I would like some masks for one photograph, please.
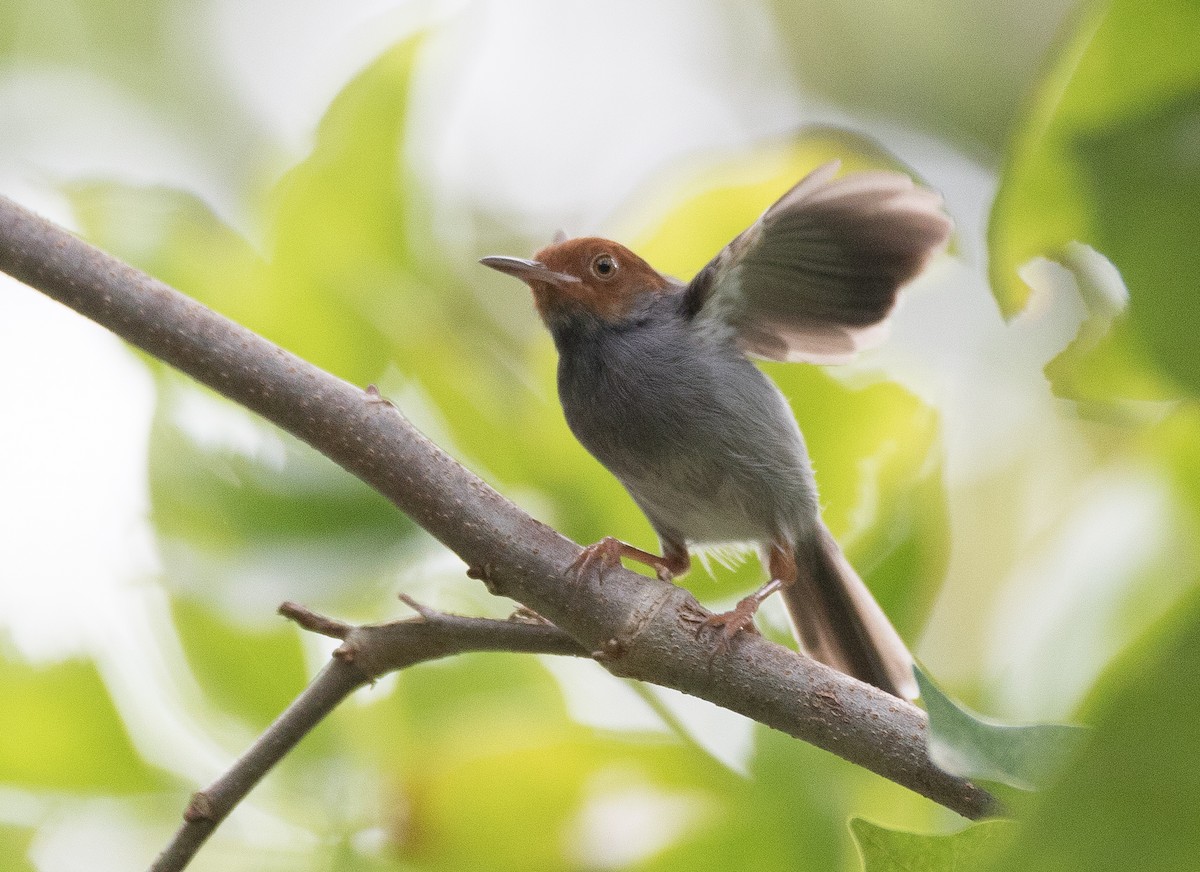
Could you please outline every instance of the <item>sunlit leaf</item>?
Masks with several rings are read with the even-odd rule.
[[[34,667],[0,657],[0,687],[4,698],[0,710],[0,782],[29,787],[63,791],[99,792],[119,794],[161,788],[164,778],[146,765],[138,755],[95,667],[89,662],[73,661],[46,667]]]
[[[820,872],[857,867],[853,848],[845,832],[848,813],[877,813],[901,824],[921,829],[934,826],[930,804],[894,784],[778,732],[761,727],[756,730],[756,752],[748,778],[737,777],[713,784],[718,804],[710,821],[664,854],[659,863],[647,867],[654,870],[697,869],[701,868],[770,870],[774,872]]]
[[[1031,790],[1046,786],[1058,773],[1086,736],[1086,730],[1076,726],[1056,724],[1012,725],[1000,723],[983,717],[954,702],[942,692],[923,670],[916,668],[915,672],[923,701],[929,714],[929,746],[931,757],[940,768],[962,777],[999,782],[1023,790]]]
[[[714,784],[712,812],[703,824],[646,868],[660,870],[705,868],[726,869],[745,868],[747,864],[765,872],[819,872],[840,867],[840,859],[850,851],[844,832],[844,816],[840,790],[845,786],[838,762],[821,752],[762,730],[758,737],[757,752],[749,779],[732,779]]]
[[[1153,370],[1144,364],[1144,350],[1127,316],[1112,321],[1102,318],[1089,318],[1081,326],[1076,338],[1044,368],[1056,396],[1076,401],[1081,411],[1100,419],[1136,421],[1155,410],[1158,403],[1170,400],[1173,392]]]
[[[1200,807],[1200,597],[1193,595],[1143,640],[1126,652],[1102,679],[1085,708],[1085,719],[1094,726],[1072,764],[1053,787],[1038,798],[1013,847],[990,867],[997,872],[1125,872],[1134,868],[1162,872],[1192,872],[1200,855],[1200,827],[1196,827],[1196,809]]]
[[[392,307],[411,291],[419,268],[409,256],[407,227],[410,189],[402,152],[413,45],[410,41],[388,51],[350,82],[328,111],[317,134],[313,153],[280,182],[266,211],[267,252],[261,253],[194,196],[170,190],[133,188],[110,182],[78,183],[68,189],[89,238],[295,352],[361,384],[378,377],[393,357]],[[162,397],[151,440],[153,511],[173,586],[259,592],[264,617],[274,609],[262,600],[372,590],[395,562],[397,547],[411,541],[413,526],[374,492],[307,448],[202,390],[179,389],[177,378],[162,374]],[[419,294],[410,295],[408,310],[420,323]]]
[[[342,90],[320,123],[313,152],[283,178],[272,195],[269,270],[262,285],[251,290],[270,306],[280,343],[354,383],[363,384],[378,377],[391,360],[390,323],[424,319],[423,301],[431,295],[418,278],[409,243],[410,176],[402,156],[415,40],[386,51]]]
[[[791,402],[811,452],[825,520],[901,631],[917,631],[945,570],[949,542],[945,532],[945,497],[938,458],[940,422],[935,412],[902,387],[883,382],[855,388],[837,381],[819,367],[771,364],[764,367]]]
[[[1091,417],[1116,421],[1137,419],[1147,402],[1169,399],[1174,394],[1152,368],[1145,365],[1144,350],[1130,329],[1128,313],[1128,290],[1118,270],[1109,260],[1090,246],[1071,241],[1062,249],[1060,265],[1071,279],[1087,311],[1076,336],[1044,369],[1055,395],[1075,402],[1078,410]],[[1064,283],[1059,283],[1057,292],[1069,291]]]
[[[850,827],[859,849],[863,872],[974,872],[986,861],[997,854],[1013,837],[1014,824],[1001,821],[986,822],[965,828],[951,835],[930,835],[887,829],[860,818],[850,820]]]
[[[1156,427],[1146,434],[1147,450],[1161,458],[1184,498],[1185,504],[1190,504],[1193,516],[1193,523],[1200,524],[1200,453],[1195,449],[1200,443],[1200,406],[1191,403],[1180,405]]]

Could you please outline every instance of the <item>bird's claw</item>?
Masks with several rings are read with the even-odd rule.
[[[588,574],[595,574],[598,583],[603,583],[604,578],[610,570],[621,566],[621,542],[615,538],[608,536],[584,548],[567,569],[567,575],[577,581]]]
[[[760,635],[753,619],[760,603],[757,598],[751,596],[743,599],[730,611],[716,614],[708,613],[692,602],[687,602],[680,614],[681,619],[694,628],[694,635],[698,640],[706,631],[713,630],[716,635],[713,654],[724,653],[730,649],[733,640],[740,632],[745,631],[754,635]]]

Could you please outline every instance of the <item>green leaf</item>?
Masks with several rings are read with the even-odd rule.
[[[422,868],[551,869],[598,865],[580,857],[584,821],[599,823],[615,839],[627,839],[625,816],[663,813],[648,828],[663,833],[653,852],[623,868],[666,871],[684,868],[752,868],[766,872],[828,872],[852,851],[845,833],[846,810],[854,802],[917,825],[929,825],[930,803],[834,756],[767,728],[758,729],[749,778],[730,771],[692,744],[663,733],[614,733],[581,727],[568,719],[559,690],[537,662],[520,656],[487,654],[420,666],[401,675],[394,697],[338,719],[361,742],[364,769],[382,774],[389,793],[384,807],[397,811],[386,819],[396,854]],[[513,820],[536,839],[513,838]],[[639,818],[632,829],[645,833],[648,821]],[[594,802],[606,809],[597,821]]]
[[[305,666],[300,641],[294,628],[273,615],[273,625],[266,628],[239,626],[201,601],[178,597],[173,600],[173,614],[180,641],[196,679],[210,697],[225,710],[242,715],[256,728],[264,728],[276,718],[306,685]]]
[[[941,820],[932,805],[909,791],[816,748],[759,725],[756,729],[756,751],[748,778],[733,776],[707,783],[689,772],[693,779],[713,792],[714,809],[704,825],[663,855],[662,862],[649,867],[654,870],[705,869],[751,869],[761,872],[824,872],[857,867],[845,824],[850,813],[877,815],[907,828],[932,828]]]
[[[914,669],[923,701],[929,714],[929,746],[931,757],[940,768],[962,777],[999,782],[1023,790],[1033,790],[1044,786],[1058,773],[1086,735],[1085,728],[1070,725],[1046,724],[1020,726],[1003,724],[986,719],[955,703],[942,692],[923,670],[918,667]]]
[[[160,788],[165,780],[142,761],[131,743],[122,722],[93,663],[75,660],[48,667],[34,667],[0,657],[0,687],[4,688],[0,712],[0,783],[59,791],[126,793]]]
[[[945,496],[940,464],[940,421],[936,412],[898,384],[883,382],[854,387],[839,381],[819,367],[771,363],[763,367],[792,402],[808,446],[821,496],[823,517],[902,634],[917,633],[943,577],[949,552]]]
[[[1031,290],[1018,277],[1018,269],[1039,255],[1069,263],[1072,242],[1090,244],[1114,263],[1130,289],[1129,335],[1119,332],[1113,346],[1103,346],[1099,370],[1079,377],[1086,382],[1113,378],[1112,369],[1133,370],[1147,354],[1165,373],[1194,392],[1200,389],[1200,370],[1194,365],[1193,342],[1200,325],[1200,306],[1190,278],[1200,272],[1200,247],[1195,245],[1195,228],[1200,225],[1200,153],[1195,136],[1200,110],[1200,7],[1189,0],[1170,0],[1146,5],[1135,0],[1114,0],[1093,9],[1042,84],[1012,150],[990,220],[991,282],[1001,308],[1009,317],[1024,308]],[[1146,389],[1133,378],[1122,374],[1116,378],[1116,389]]]
[[[1130,326],[1127,308],[1129,296],[1124,280],[1110,261],[1090,246],[1073,241],[1063,248],[1061,265],[1071,277],[1088,313],[1074,338],[1067,347],[1046,365],[1044,371],[1056,396],[1076,401],[1078,410],[1094,418],[1134,423],[1146,417],[1156,401],[1170,400],[1176,393],[1145,361],[1145,351]]]
[[[20,827],[0,823],[0,868],[10,872],[34,872],[34,867],[28,859],[28,849],[33,837],[33,831]]]
[[[1194,531],[1200,532],[1200,452],[1195,451],[1200,442],[1200,403],[1182,403],[1156,427],[1146,434],[1149,451],[1159,457],[1169,471],[1186,505],[1190,507]],[[1193,541],[1200,541],[1200,535],[1193,535]]]
[[[1139,643],[1127,650],[1102,678],[1083,709],[1087,721],[1094,725],[1072,765],[1052,788],[1037,796],[1013,846],[990,867],[995,872],[1126,872],[1133,869],[1160,872],[1194,872],[1200,852],[1200,828],[1196,822],[1200,804],[1200,587]]]
[[[278,341],[310,361],[361,386],[378,377],[392,359],[392,324],[422,317],[421,302],[434,293],[419,280],[419,250],[410,245],[410,197],[417,186],[402,160],[413,60],[419,40],[413,39],[386,51],[342,90],[321,120],[312,154],[286,174],[271,196],[270,268],[254,291],[269,314]]]
[[[951,835],[928,835],[887,829],[860,818],[854,818],[849,823],[863,863],[863,872],[973,872],[1010,842],[1014,834],[1015,824],[1003,821],[992,821],[971,826]]]
[[[1117,264],[1131,289],[1130,322],[1141,343],[1163,370],[1195,395],[1200,394],[1200,373],[1195,352],[1200,326],[1200,304],[1193,279],[1200,274],[1200,245],[1195,244],[1200,212],[1200,68],[1192,92],[1176,96],[1168,93],[1156,94],[1154,102],[1101,129],[1079,133],[1074,144],[1093,204],[1094,243]],[[1200,8],[1192,3],[1189,19],[1161,21],[1161,27],[1191,28],[1193,40],[1186,49],[1194,62],[1200,55]]]

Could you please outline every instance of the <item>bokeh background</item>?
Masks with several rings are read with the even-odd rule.
[[[1008,721],[1071,720],[1096,728],[1059,784],[1022,803],[1020,824],[971,842],[970,863],[944,841],[903,842],[939,869],[1194,869],[1200,789],[1200,599],[1200,419],[1196,332],[1200,322],[1200,13],[1194,3],[938,0],[916,6],[859,0],[458,3],[9,0],[0,6],[0,190],[354,384],[375,383],[434,440],[538,517],[583,543],[611,534],[650,548],[651,531],[618,485],[569,437],[553,392],[554,352],[521,286],[475,265],[483,254],[529,254],[561,229],[622,239],[661,269],[686,277],[808,169],[837,156],[850,168],[900,165],[943,193],[958,230],[952,250],[909,290],[888,344],[846,367],[770,366],[810,441],[827,521],[931,674],[971,706]],[[0,869],[51,871],[140,869],[167,841],[190,792],[212,780],[306,683],[331,647],[274,616],[284,598],[355,621],[402,616],[398,590],[449,611],[504,616],[512,609],[463,576],[464,566],[372,492],[306,448],[21,285],[0,279]],[[954,833],[963,823],[930,803],[825,754],[693,699],[616,680],[591,663],[484,654],[419,668],[362,692],[321,726],[224,825],[192,867],[201,870],[663,869],[860,870],[848,817],[926,834]],[[726,607],[761,579],[754,559],[694,572],[685,582],[709,607]],[[899,843],[876,839],[867,869],[884,869]],[[787,638],[781,611],[764,610],[765,631]]]

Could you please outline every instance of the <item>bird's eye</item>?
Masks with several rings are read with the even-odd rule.
[[[616,260],[609,254],[601,254],[594,258],[591,264],[591,271],[597,278],[604,279],[609,279],[617,272],[618,268]]]

